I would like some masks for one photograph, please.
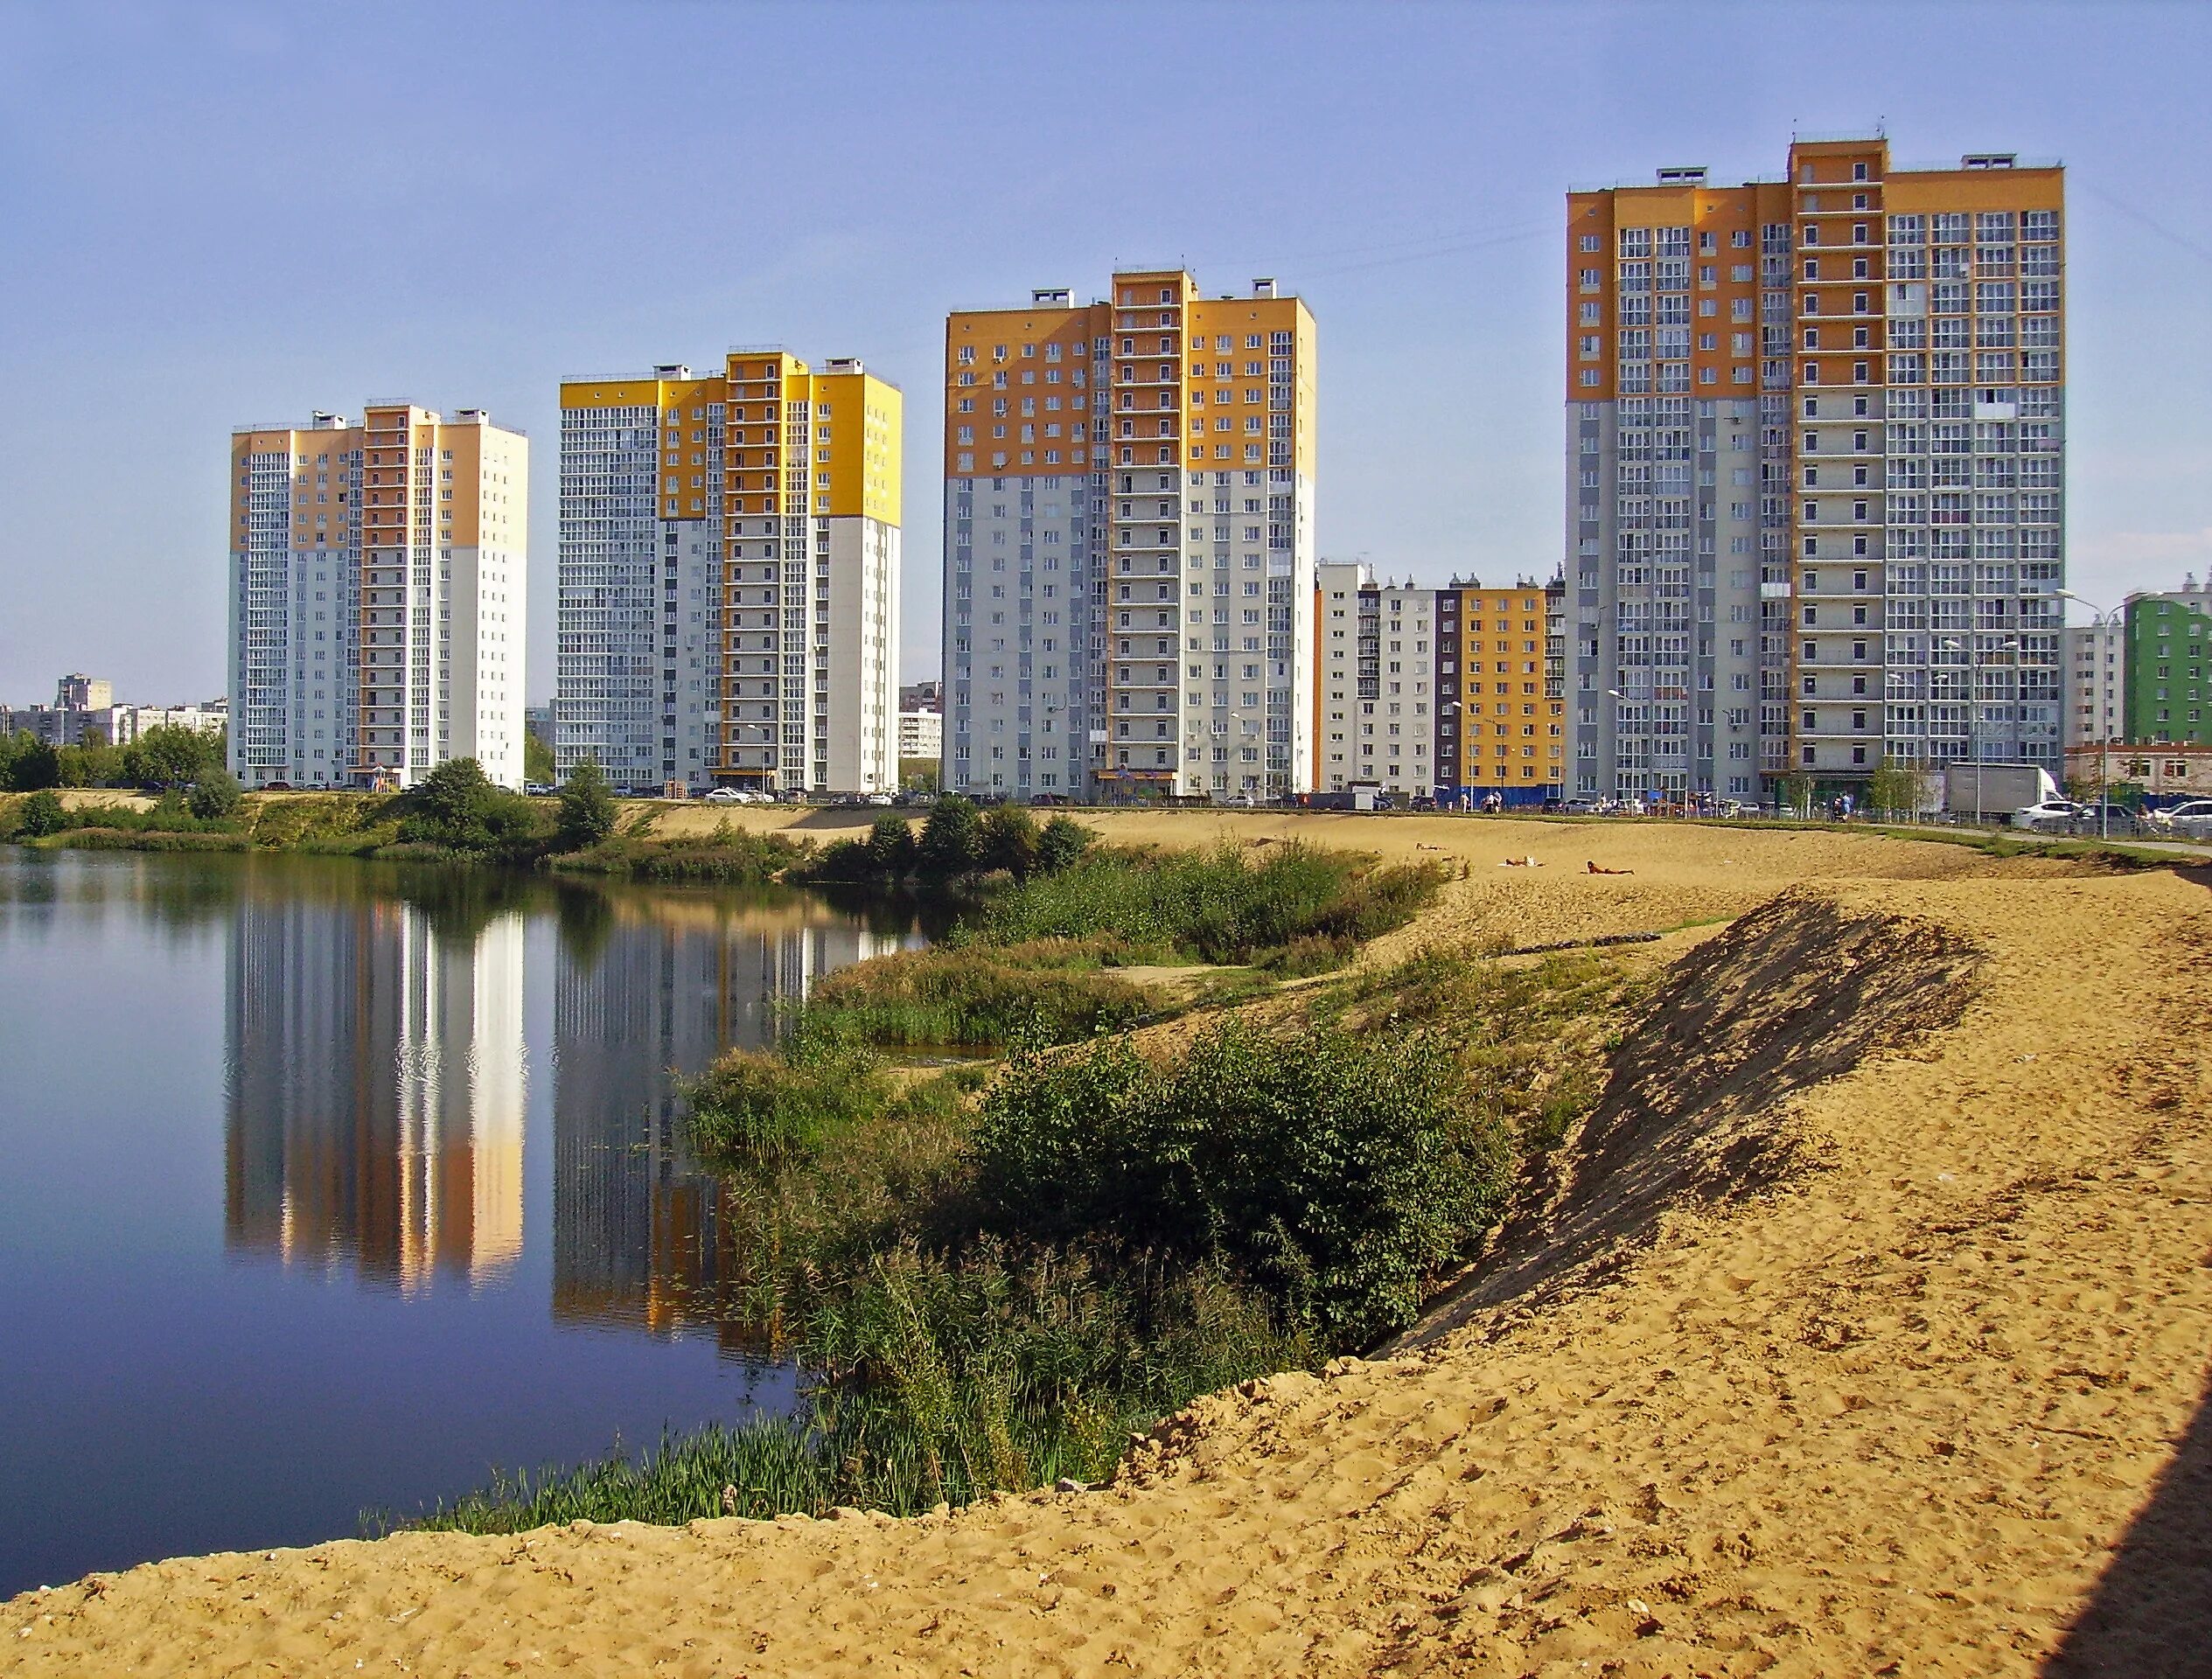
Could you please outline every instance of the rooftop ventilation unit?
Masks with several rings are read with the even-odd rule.
[[[1706,183],[1707,173],[1706,166],[1678,166],[1659,169],[1657,172],[1657,183],[1663,185],[1699,185]]]

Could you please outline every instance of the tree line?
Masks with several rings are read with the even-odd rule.
[[[126,787],[164,791],[192,787],[212,776],[227,774],[227,733],[203,733],[178,724],[150,727],[126,746],[113,746],[95,734],[80,744],[57,747],[24,730],[0,737],[0,791],[29,792],[54,788]]]

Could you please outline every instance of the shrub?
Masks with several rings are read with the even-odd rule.
[[[887,881],[904,880],[913,873],[918,851],[911,824],[904,818],[889,814],[876,818],[865,846],[869,867],[875,875]]]
[[[1413,1320],[1426,1285],[1485,1227],[1511,1181],[1514,1154],[1509,1129],[1492,1114],[1466,1112],[1457,1060],[1442,1039],[1422,1032],[1367,1036],[1326,1028],[1295,1038],[1270,1036],[1233,1022],[1198,1040],[1177,1063],[1155,1071],[1120,1043],[1020,1059],[985,1096],[973,1139],[978,1203],[987,1227],[1036,1239],[1103,1238],[1121,1250],[1220,1254],[1336,1345],[1356,1344]]]
[[[1056,872],[1072,866],[1088,850],[1095,838],[1092,832],[1064,814],[1057,814],[1045,825],[1038,841],[1038,866],[1043,872]]]
[[[193,817],[203,821],[215,821],[230,817],[238,808],[243,798],[242,787],[227,770],[218,768],[205,770],[189,795],[187,807]]]
[[[617,810],[606,777],[595,759],[587,758],[573,770],[559,796],[557,833],[561,849],[570,851],[585,850],[609,839],[615,830]]]
[[[983,815],[980,833],[980,867],[985,870],[1004,870],[1019,881],[1027,879],[1037,871],[1040,860],[1040,837],[1036,824],[1027,810],[1019,805],[996,805]]]
[[[918,848],[917,870],[925,879],[942,882],[973,872],[983,866],[983,839],[981,818],[974,804],[958,795],[946,795],[937,801],[925,824]]]
[[[48,788],[40,788],[22,800],[16,812],[15,832],[18,838],[37,839],[60,833],[71,826],[70,817],[56,794]]]

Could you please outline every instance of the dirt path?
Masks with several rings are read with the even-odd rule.
[[[1470,866],[1436,914],[1395,942],[1649,930],[1745,915],[1790,888],[1807,911],[1785,949],[1746,921],[1736,949],[1769,969],[1734,990],[1725,965],[1680,987],[1664,1047],[1697,1088],[1670,1116],[1694,1129],[1720,1103],[1783,1153],[1778,1169],[1698,1179],[1703,1203],[1665,1194],[1587,1246],[1573,1286],[1510,1288],[1406,1357],[1280,1377],[1196,1405],[1103,1492],[1003,1500],[946,1517],[555,1529],[506,1540],[428,1536],[164,1563],[17,1599],[0,1611],[0,1668],[20,1672],[883,1674],[1908,1674],[2201,1673],[2212,1625],[2204,1387],[2212,1331],[2212,898],[2200,875],[2114,874],[1843,833],[1736,833],[1630,823],[1590,828],[1402,819],[1327,836],[1403,851],[1441,844]],[[1823,1032],[1874,1019],[1836,1076],[1792,1088],[1752,1058],[1794,1014],[1844,999]],[[1665,1110],[1666,1061],[1650,1055],[1612,1122],[1588,1139],[1588,1183],[1602,1188],[1606,1140]],[[1255,839],[1330,825],[1260,815],[1232,825]],[[1883,985],[1907,973],[1925,1009],[1885,1014]],[[1171,843],[1209,839],[1221,818],[1173,815]],[[1661,1131],[1640,1158],[1667,1160],[1689,1132]],[[1497,869],[1508,850],[1546,867]],[[1720,951],[1727,935],[1668,945]],[[1586,875],[1588,858],[1633,874]]]

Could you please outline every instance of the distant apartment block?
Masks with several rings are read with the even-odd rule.
[[[1204,298],[1189,272],[1150,268],[1115,274],[1109,298],[1077,305],[1066,289],[1037,289],[1026,306],[955,312],[947,319],[945,374],[945,786],[1022,798],[1043,792],[1113,798],[1274,796],[1312,786],[1315,331],[1305,304],[1261,279],[1247,295]]]
[[[1435,593],[1430,589],[1378,582],[1366,562],[1322,562],[1316,567],[1318,689],[1315,749],[1318,789],[1332,792],[1367,785],[1406,798],[1434,795],[1436,706]]]
[[[1322,563],[1317,569],[1317,710],[1315,751],[1322,791],[1372,787],[1402,798],[1430,797],[1445,807],[1476,806],[1494,794],[1509,805],[1537,803],[1562,795],[1565,762],[1563,579],[1493,589],[1460,577],[1441,590],[1378,583],[1366,563]]]
[[[1885,756],[1935,766],[1974,758],[2060,767],[2063,441],[2062,170],[1999,153],[1969,155],[1955,167],[1897,167],[1881,138],[1797,141],[1783,180],[1713,187],[1701,169],[1662,169],[1655,184],[1568,194],[1567,533],[1573,581],[1574,782],[1580,793],[1756,794],[1762,781],[1799,772],[1834,784],[1867,777]]]
[[[818,373],[793,356],[775,350],[731,352],[721,373],[696,375],[681,364],[658,366],[650,376],[569,380],[562,385],[559,641],[554,748],[561,776],[593,758],[618,786],[639,791],[723,784],[763,790],[868,791],[897,788],[902,396],[854,359],[832,359]]]
[[[926,759],[935,763],[941,760],[944,732],[942,714],[935,711],[921,710],[902,710],[899,716],[899,756],[901,760]]]
[[[941,714],[944,707],[943,686],[941,681],[931,679],[902,686],[899,691],[899,707],[902,713],[925,711]]]
[[[2090,625],[2069,627],[2062,633],[2066,693],[2065,742],[2068,748],[2123,739],[2125,725],[2125,640],[2122,623],[2116,616]]]
[[[2208,646],[2212,644],[2212,590],[2198,590],[2192,586],[2181,591],[2138,593],[2128,596],[2119,610],[2122,726],[2117,738],[2139,744],[2212,745],[2212,721],[2208,721]]]
[[[1511,587],[1484,587],[1478,580],[1456,578],[1437,593],[1438,707],[1436,762],[1439,804],[1470,807],[1495,796],[1503,803],[1519,805],[1565,796],[1566,789],[1565,661],[1565,579],[1557,574],[1547,584],[1524,578]]]
[[[483,410],[463,410],[450,419],[409,403],[373,403],[359,423],[319,412],[305,428],[265,425],[237,428],[232,442],[229,662],[232,769],[248,786],[409,786],[441,763],[471,756],[500,784],[521,784],[528,444],[522,434],[493,425]]]

